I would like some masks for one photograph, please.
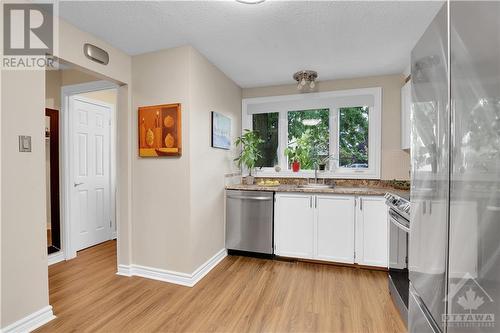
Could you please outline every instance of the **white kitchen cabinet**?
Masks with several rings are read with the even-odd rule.
[[[282,193],[275,195],[276,200],[275,207],[275,253],[280,256],[302,258],[312,258],[314,250],[314,217],[313,198],[310,194]]]
[[[357,197],[353,195],[333,195],[294,193],[278,193],[275,197],[275,254],[279,256],[319,260],[343,263],[356,263],[366,266],[387,267],[388,261],[388,209],[385,203],[385,198],[380,196],[367,196]]]
[[[411,139],[411,106],[412,102],[411,89],[411,79],[401,88],[401,149],[410,149]]]
[[[346,263],[354,263],[354,204],[355,196],[335,196],[317,195],[315,199],[316,215],[316,236],[315,259]]]
[[[310,195],[281,193],[276,195],[275,212],[275,254],[280,256],[331,261],[346,263],[354,263],[354,196],[318,195]]]
[[[388,263],[388,210],[384,197],[370,196],[360,196],[358,200],[356,212],[356,256],[355,260],[357,264],[368,266],[387,267]]]

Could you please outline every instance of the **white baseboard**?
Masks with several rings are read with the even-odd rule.
[[[127,276],[138,276],[151,279],[192,287],[198,282],[219,263],[227,256],[227,249],[222,249],[199,267],[191,274],[154,268],[150,267],[132,264],[133,265],[118,265],[118,275]]]
[[[48,264],[49,266],[54,264],[65,260],[64,252],[61,250],[59,251],[48,255]]]
[[[131,273],[131,269],[130,265],[123,265],[119,264],[118,267],[117,275],[128,276],[128,277],[132,276]]]
[[[34,330],[47,323],[56,317],[53,315],[52,306],[49,305],[17,321],[1,329],[1,333],[21,333],[30,332]]]

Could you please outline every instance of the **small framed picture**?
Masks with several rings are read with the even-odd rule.
[[[211,145],[213,148],[217,148],[229,150],[231,147],[231,119],[219,113],[211,111],[211,126],[212,130],[211,141]]]

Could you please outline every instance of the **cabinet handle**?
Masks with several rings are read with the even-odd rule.
[[[422,210],[423,208],[423,214],[426,214],[426,209],[427,211],[426,206],[426,201],[423,201]]]
[[[312,196],[310,196],[310,208],[312,208]]]
[[[363,199],[361,198],[359,198],[360,206],[360,210],[364,209],[363,208]]]

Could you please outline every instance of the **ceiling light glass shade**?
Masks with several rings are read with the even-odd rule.
[[[303,125],[308,126],[317,126],[321,121],[321,119],[305,119],[303,120],[302,121]]]
[[[266,0],[236,0],[237,2],[245,4],[258,4],[263,2]]]
[[[297,89],[299,90],[303,90],[303,89],[307,84],[309,87],[309,91],[313,91],[316,86],[315,82],[314,82],[317,78],[318,77],[318,73],[314,71],[310,70],[303,70],[297,72],[293,74],[293,78],[297,83]]]

